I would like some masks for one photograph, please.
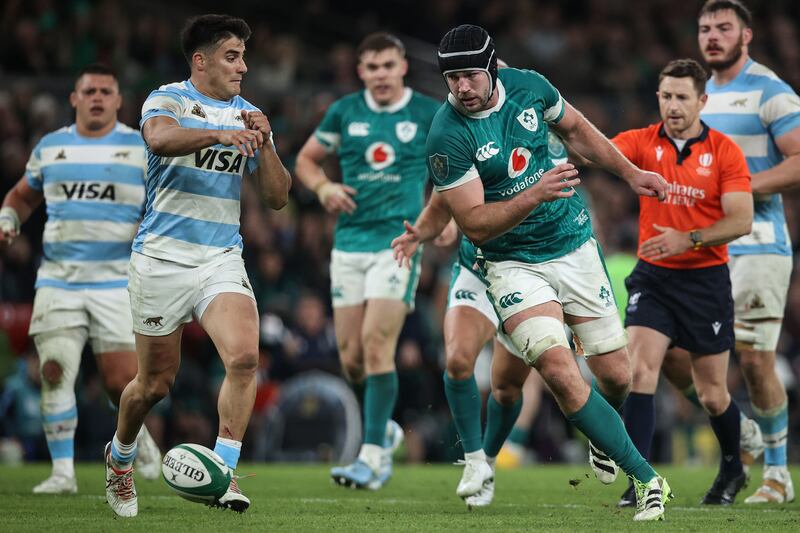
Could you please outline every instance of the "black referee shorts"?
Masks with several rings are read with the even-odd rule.
[[[640,260],[625,282],[628,293],[625,326],[640,326],[652,328],[671,338],[674,345],[696,354],[715,354],[734,349],[734,317],[731,284],[728,265],[721,265],[696,269],[673,269],[656,266]]]

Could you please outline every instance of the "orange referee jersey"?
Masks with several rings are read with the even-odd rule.
[[[700,136],[688,140],[681,151],[667,135],[661,122],[642,129],[625,131],[616,136],[613,141],[623,154],[641,169],[657,172],[668,181],[667,199],[663,203],[652,197],[640,197],[639,234],[639,245],[660,233],[654,228],[653,224],[686,231],[708,227],[724,216],[720,197],[727,192],[751,192],[750,175],[743,152],[735,143],[726,136],[704,124]],[[705,247],[661,260],[648,262],[663,267],[681,269],[695,269],[723,264],[728,262],[727,244],[710,247]]]

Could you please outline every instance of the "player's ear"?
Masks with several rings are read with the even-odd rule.
[[[702,93],[699,98],[700,104],[700,109],[702,110],[705,106],[707,102],[708,98],[708,96],[706,93]]]
[[[69,97],[70,104],[74,109],[77,105],[77,103],[78,95],[76,91],[72,91]]]
[[[742,33],[742,37],[743,43],[745,46],[749,46],[750,42],[752,41],[753,33],[751,28],[744,28]]]
[[[400,62],[401,76],[405,76],[407,74],[408,70],[408,63],[407,58],[403,57]]]
[[[206,59],[203,53],[199,51],[195,51],[192,56],[192,65],[196,70],[200,71],[204,71],[205,67]]]

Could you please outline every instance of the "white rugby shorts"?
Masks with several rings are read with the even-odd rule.
[[[199,266],[190,266],[154,258],[133,251],[131,257],[128,288],[134,332],[150,336],[165,336],[176,330],[180,324],[190,322],[193,315],[199,322],[205,310],[216,295],[223,293],[239,293],[256,300],[240,254],[236,249]]]
[[[783,318],[793,265],[792,257],[773,254],[754,255],[746,255],[730,256],[729,265],[731,278],[735,319],[740,320],[753,320]]]
[[[331,279],[331,295],[333,307],[342,307],[358,305],[369,299],[386,299],[403,301],[409,309],[413,311],[415,295],[419,279],[421,250],[416,253],[412,261],[410,270],[404,266],[398,266],[391,249],[374,252],[346,252],[334,249],[331,255],[330,273]]]
[[[126,288],[98,289],[83,289],[73,290],[47,286],[37,289],[34,301],[32,316],[28,334],[34,336],[41,333],[48,333],[67,328],[86,328],[93,347],[108,345],[129,346],[132,351],[134,344],[133,327],[129,300]]]

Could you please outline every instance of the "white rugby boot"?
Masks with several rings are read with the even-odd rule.
[[[485,507],[491,504],[492,502],[495,490],[495,478],[496,460],[486,460],[492,470],[492,477],[484,482],[483,486],[476,494],[464,498],[464,501],[468,508],[477,507]]]
[[[137,454],[135,463],[137,472],[143,479],[152,480],[158,479],[161,469],[161,454],[157,444],[143,425],[137,439]]]
[[[245,512],[250,507],[250,500],[241,491],[238,486],[237,476],[234,476],[231,480],[230,484],[226,493],[216,501],[214,505],[232,510],[241,513]]]
[[[791,477],[787,467],[783,466],[766,466],[763,473],[763,478],[762,485],[757,489],[755,493],[745,499],[745,504],[784,503],[794,502],[795,494]]]
[[[656,475],[653,479],[646,483],[633,479],[637,498],[637,512],[634,516],[634,521],[653,521],[664,520],[665,505],[669,500],[673,498],[673,494],[666,480],[662,477]]]
[[[111,506],[112,510],[120,517],[135,517],[138,513],[138,506],[137,495],[133,478],[133,466],[123,471],[116,470],[113,466],[111,460],[111,441],[106,445],[104,458],[105,466],[106,494],[107,503]]]
[[[602,484],[611,484],[616,480],[618,472],[618,468],[615,462],[603,452],[599,450],[589,441],[589,463],[597,478]]]
[[[464,470],[462,477],[457,487],[456,493],[459,497],[464,498],[477,494],[485,485],[487,481],[493,482],[494,474],[494,470],[485,459],[468,459],[459,461],[455,464],[464,464]]]
[[[77,494],[77,485],[76,478],[54,473],[49,477],[35,486],[32,491],[35,494]]]
[[[749,479],[749,469],[757,459],[761,456],[764,451],[765,447],[761,430],[756,421],[749,418],[743,417],[741,421],[740,442],[740,457],[743,468]]]

